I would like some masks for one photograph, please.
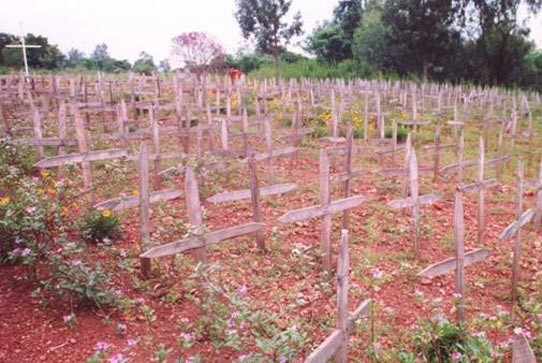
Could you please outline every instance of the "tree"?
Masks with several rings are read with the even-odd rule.
[[[306,41],[305,50],[314,55],[331,63],[336,63],[352,57],[351,45],[347,39],[341,27],[333,23],[325,22],[325,23],[316,28]]]
[[[359,63],[369,64],[373,67],[379,70],[384,70],[391,64],[390,51],[387,40],[389,35],[389,28],[382,22],[381,9],[374,8],[365,12],[359,26],[354,35],[354,39],[352,47],[353,56]]]
[[[335,8],[333,12],[334,16],[334,23],[338,25],[341,29],[346,39],[351,42],[354,38],[354,34],[361,21],[365,8],[363,0],[340,0]]]
[[[173,47],[172,54],[182,61],[189,70],[200,76],[207,72],[214,66],[220,63],[223,59],[225,53],[223,47],[213,38],[206,33],[202,32],[188,32],[177,36],[172,39]]]
[[[29,67],[33,68],[56,69],[61,68],[63,64],[64,56],[56,45],[50,44],[49,45],[47,37],[36,35],[30,33],[24,36],[26,44],[39,45],[42,47],[38,48],[33,48],[27,51],[27,59]],[[9,67],[19,68],[23,66],[22,49],[12,48],[5,48],[5,44],[4,47],[1,51],[1,59],[3,64]],[[18,37],[6,35],[5,33],[0,39],[1,43],[11,38],[11,43],[20,44]]]
[[[163,73],[166,73],[171,71],[171,66],[168,60],[169,59],[164,59],[160,61],[158,66],[158,70]]]
[[[147,75],[151,75],[157,68],[151,55],[143,51],[139,53],[139,59],[136,60],[132,68],[134,72]]]
[[[269,54],[273,56],[275,64],[277,77],[280,77],[280,65],[279,58],[280,54],[288,44],[293,37],[302,34],[302,26],[301,15],[298,11],[294,16],[291,24],[287,24],[283,19],[290,9],[291,4],[291,0],[236,0],[236,9],[235,17],[241,29],[242,34],[245,39],[249,39],[252,35],[255,37],[257,50],[265,54]]]
[[[95,61],[98,69],[100,70],[104,70],[106,63],[106,61],[110,60],[111,58],[108,52],[108,46],[104,43],[96,45],[96,46],[91,54],[91,59]]]
[[[425,79],[430,75],[438,78],[448,67],[450,59],[454,58],[459,50],[461,42],[461,34],[455,27],[456,15],[459,10],[459,4],[451,0],[386,0],[381,20],[389,29],[386,38],[386,42],[389,47],[389,54],[390,66],[401,75],[411,73],[422,75]]]
[[[84,53],[74,48],[72,48],[68,51],[67,58],[65,64],[66,67],[76,67],[77,65],[81,64],[84,58],[85,58]]]
[[[534,46],[527,39],[530,30],[520,25],[519,16],[519,9],[522,4],[532,12],[538,12],[542,6],[542,0],[515,0],[499,1],[477,0],[462,0],[463,7],[470,9],[472,19],[464,19],[466,36],[464,60],[466,65],[464,76],[477,82],[485,84],[516,85],[525,65],[523,60]]]

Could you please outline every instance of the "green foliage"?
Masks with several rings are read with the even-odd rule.
[[[43,171],[38,178],[30,175],[34,170],[31,165],[33,157],[9,144],[4,140],[0,140],[0,261],[9,261],[33,267],[33,263],[44,255],[69,228],[70,224],[63,220],[68,205],[74,201],[77,196],[67,182],[54,180],[47,171]]]
[[[60,51],[57,45],[49,44],[47,37],[46,37],[29,33],[25,35],[25,42],[29,45],[40,45],[40,48],[32,48],[27,50],[27,59],[29,67],[35,68],[52,69],[61,68],[65,57]],[[10,44],[20,44],[19,38],[10,34],[2,33],[0,36],[0,63],[8,67],[21,68],[25,65],[23,63],[22,50],[19,48],[5,48],[5,45]]]
[[[120,237],[121,233],[120,222],[117,216],[107,209],[102,211],[90,211],[84,215],[81,230],[82,237],[88,242],[97,243],[107,243]]]
[[[425,324],[418,328],[414,336],[414,342],[418,356],[426,362],[486,362],[488,363],[493,361],[491,354],[491,344],[486,338],[474,336],[468,333],[462,326],[454,324],[445,319],[439,319],[438,321]]]
[[[398,142],[402,142],[406,141],[408,135],[408,131],[402,126],[400,124],[397,128],[397,140]],[[386,128],[385,133],[385,138],[392,138],[393,134],[393,130],[390,128]]]
[[[260,309],[255,310],[251,302],[244,301],[241,297],[242,289],[234,289],[219,279],[217,265],[205,266],[199,265],[190,279],[197,279],[197,284],[202,287],[194,302],[202,309],[201,313],[196,321],[182,319],[178,326],[181,331],[179,342],[185,350],[191,347],[198,341],[203,338],[209,339],[215,349],[229,348],[235,351],[242,351],[246,346],[255,345],[258,349],[245,356],[243,361],[250,362],[273,361],[292,361],[307,342],[307,334],[301,330],[296,322],[285,328],[277,324],[277,315],[269,311]]]
[[[110,280],[109,274],[104,270],[100,264],[93,266],[79,259],[82,255],[83,249],[74,243],[69,243],[64,245],[60,253],[53,253],[49,255],[49,265],[51,270],[51,274],[50,278],[43,280],[42,285],[44,291],[52,292],[62,297],[69,297],[69,301],[73,303],[89,303],[98,308],[103,309],[112,306],[115,302],[117,294],[112,288],[108,287]]]
[[[153,57],[149,54],[145,52],[141,52],[139,55],[139,59],[136,60],[132,68],[133,71],[140,74],[144,74],[149,76],[153,74],[157,69],[156,65],[154,63]]]
[[[277,72],[279,72],[279,55],[292,38],[302,34],[302,26],[301,15],[299,12],[295,14],[290,24],[285,23],[283,18],[289,11],[291,4],[291,0],[236,0],[236,9],[235,17],[240,27],[243,37],[247,39],[254,35],[256,42],[257,50],[264,54],[270,54],[274,56]]]
[[[351,57],[351,45],[345,38],[345,36],[340,26],[335,24],[326,22],[316,28],[313,32],[306,40],[305,49],[309,52],[326,61],[332,63],[340,62]]]
[[[314,78],[318,79],[335,78],[342,78],[367,77],[371,76],[370,67],[365,63],[358,63],[353,60],[346,60],[335,65],[324,62],[320,62],[314,59],[307,59],[309,60],[299,61],[291,64],[285,63],[281,63],[281,73],[284,78]],[[268,65],[260,68],[249,75],[258,78],[269,78],[274,76],[274,68]]]

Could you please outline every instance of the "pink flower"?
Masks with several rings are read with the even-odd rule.
[[[245,285],[241,285],[238,289],[239,292],[242,293],[246,293],[247,289],[247,288]]]
[[[64,323],[68,323],[72,322],[75,318],[75,315],[73,314],[69,314],[71,315],[67,315],[63,316],[63,319]]]
[[[523,335],[523,329],[520,327],[515,327],[513,331],[515,335]]]
[[[457,361],[461,359],[462,355],[461,353],[456,351],[457,352],[452,353],[451,358],[453,361]]]
[[[110,346],[110,344],[106,342],[99,342],[94,346],[94,350],[98,351],[102,351],[107,350]]]
[[[33,214],[36,210],[37,208],[34,206],[27,206],[25,209],[25,211],[29,214]]]
[[[118,353],[108,359],[109,363],[121,363],[124,359],[123,355],[120,353]]]
[[[26,248],[21,251],[21,256],[26,256],[30,254],[31,252],[32,251],[28,248]]]
[[[126,344],[130,347],[135,347],[133,346],[137,345],[138,341],[135,339],[131,338],[126,340]]]
[[[384,272],[377,267],[374,267],[372,271],[373,275],[373,279],[378,280],[382,279],[384,276]]]

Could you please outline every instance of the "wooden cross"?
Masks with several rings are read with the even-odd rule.
[[[349,198],[351,195],[351,183],[352,179],[369,175],[372,173],[366,170],[352,170],[354,148],[353,137],[353,129],[350,123],[348,127],[346,143],[345,147],[336,147],[328,149],[328,151],[335,150],[345,150],[346,154],[344,172],[331,175],[329,180],[343,183],[343,192],[344,198]],[[349,223],[349,209],[343,210],[342,227],[344,229],[348,229]]]
[[[484,148],[484,141],[481,136],[479,146],[478,171],[477,181],[474,183],[462,186],[461,189],[464,192],[478,192],[478,198],[477,222],[478,228],[478,244],[482,245],[484,240],[485,232],[485,211],[484,205],[485,201],[484,194],[485,189],[498,186],[498,181],[495,179],[484,180],[485,153]]]
[[[19,36],[21,40],[21,44],[10,44],[5,46],[8,48],[21,48],[23,53],[23,58],[25,69],[25,75],[28,79],[29,75],[29,72],[27,58],[27,49],[32,49],[41,48],[41,45],[32,45],[26,44],[24,35]]]
[[[417,255],[420,251],[419,230],[420,205],[425,204],[431,204],[440,199],[440,196],[434,194],[430,194],[419,196],[418,171],[418,167],[415,149],[412,148],[409,154],[409,165],[408,169],[410,192],[410,197],[405,199],[394,200],[387,203],[388,206],[394,209],[412,208],[412,227],[414,239],[414,250]]]
[[[467,160],[466,162],[464,159],[464,136],[462,132],[458,140],[457,147],[457,155],[458,163],[454,164],[443,167],[440,171],[441,174],[445,174],[450,172],[457,171],[456,183],[459,185],[462,184],[463,176],[463,168],[471,167],[475,165],[474,161]]]
[[[197,181],[192,168],[187,168],[185,179],[185,194],[188,211],[189,223],[194,229],[194,236],[174,242],[154,247],[148,250],[140,255],[141,265],[141,271],[143,276],[148,276],[150,271],[150,264],[152,259],[162,257],[169,256],[186,251],[195,250],[199,262],[206,265],[207,261],[205,247],[209,245],[217,244],[223,241],[253,233],[260,231],[265,227],[265,223],[259,223],[253,222],[212,232],[203,233],[202,209],[200,203]]]
[[[485,249],[476,249],[467,253],[464,252],[464,212],[461,188],[457,187],[455,195],[454,214],[454,228],[455,258],[450,258],[432,265],[419,272],[417,275],[424,278],[433,278],[447,273],[455,269],[456,271],[456,286],[455,291],[459,296],[460,301],[457,312],[458,321],[463,322],[465,317],[464,312],[464,298],[465,290],[464,286],[465,280],[464,270],[465,266],[485,260],[491,252]]]
[[[526,181],[527,186],[536,189],[536,203],[534,221],[534,225],[535,229],[539,230],[542,224],[542,157],[540,162],[538,180],[534,181]]]
[[[515,303],[517,296],[517,289],[520,271],[520,267],[519,263],[521,248],[521,242],[520,235],[521,227],[531,221],[534,213],[532,209],[528,209],[523,212],[522,207],[523,209],[524,179],[524,162],[521,157],[518,161],[517,184],[516,207],[516,220],[505,229],[499,238],[502,240],[506,240],[513,236],[515,237],[513,259],[512,282],[512,302]]]
[[[364,316],[368,315],[371,300],[369,299],[362,302],[351,315],[348,311],[349,260],[348,237],[348,230],[343,229],[341,232],[341,241],[337,265],[337,328],[326,338],[322,344],[309,355],[304,363],[324,363],[334,356],[337,362],[344,363],[348,362],[348,339],[350,332],[355,328],[355,322]]]
[[[455,144],[441,144],[441,124],[439,119],[436,124],[435,141],[434,145],[423,146],[423,150],[434,150],[433,162],[433,166],[434,182],[438,182],[440,169],[440,154],[441,150],[443,150],[455,147]]]
[[[293,183],[277,184],[264,187],[260,189],[257,176],[256,165],[251,151],[249,149],[248,167],[249,171],[250,189],[240,190],[218,194],[207,199],[208,202],[215,203],[221,203],[251,198],[253,214],[253,221],[260,224],[263,220],[260,203],[260,198],[263,196],[268,196],[286,193],[294,189],[298,186]],[[263,233],[258,232],[256,236],[258,248],[262,251],[265,251],[265,239]]]
[[[332,214],[336,213],[359,206],[366,198],[359,196],[351,197],[331,202],[330,199],[330,191],[329,184],[330,180],[329,173],[329,161],[327,153],[325,149],[321,147],[320,152],[319,180],[320,182],[320,205],[313,206],[296,210],[290,211],[286,213],[277,220],[282,223],[291,223],[311,218],[322,217],[321,245],[321,249],[323,269],[329,272],[331,268],[331,232]]]

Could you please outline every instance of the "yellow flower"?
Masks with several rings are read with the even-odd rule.
[[[47,189],[47,193],[51,195],[52,195],[56,194],[56,190],[54,188],[50,187],[48,188]]]
[[[40,195],[44,193],[42,192],[44,192],[42,188],[38,188],[37,191],[37,193]]]
[[[111,216],[111,211],[107,209],[106,209],[102,211],[102,215],[103,217],[107,217]]]
[[[139,190],[135,189],[132,191],[132,195],[134,196],[138,196],[140,195]]]
[[[50,172],[46,170],[42,170],[41,173],[42,177],[47,178],[50,174]]]
[[[7,196],[0,198],[0,205],[4,205],[10,202],[10,198]]]

